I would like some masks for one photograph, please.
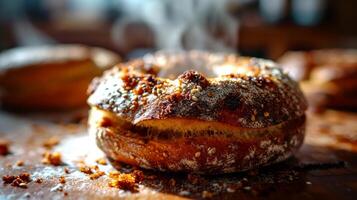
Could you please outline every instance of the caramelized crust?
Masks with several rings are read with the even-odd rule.
[[[100,78],[93,81],[89,91],[90,95],[88,102],[92,108],[89,125],[91,133],[96,136],[98,145],[110,157],[117,160],[142,167],[172,171],[187,171],[199,173],[222,173],[239,171],[283,160],[290,156],[302,143],[304,136],[304,128],[306,101],[297,84],[279,70],[273,62],[261,59],[214,54],[193,51],[179,54],[166,54],[161,53],[147,56],[142,59],[119,65],[108,71]]]
[[[29,67],[34,67],[44,65],[58,64],[79,61],[91,60],[93,62],[100,68],[105,69],[109,67],[112,67],[113,63],[117,63],[120,59],[117,54],[102,48],[90,47],[84,45],[76,44],[66,44],[64,45],[33,46],[29,47],[20,47],[5,51],[0,54],[0,73],[5,73],[12,70],[21,69]]]
[[[167,67],[158,64],[139,60],[120,65],[106,72],[104,76],[94,81],[89,91],[91,95],[88,100],[90,105],[112,112],[135,124],[146,120],[170,118],[174,117],[223,122],[237,127],[254,128],[261,128],[278,124],[285,121],[301,117],[306,109],[307,105],[304,97],[297,84],[293,81],[270,61],[253,58],[238,57],[232,62],[226,57],[222,57],[221,62],[211,63],[211,70],[223,71],[234,68],[226,73],[214,78],[208,78],[196,71],[186,71],[173,80],[157,77]]]
[[[87,98],[86,90],[91,80],[96,76],[100,75],[107,68],[112,66],[119,61],[119,57],[115,54],[109,51],[99,48],[92,48],[81,45],[59,45],[55,46],[23,47],[6,51],[0,54],[0,96],[3,107],[13,110],[50,110],[67,109],[84,106]]]
[[[270,127],[257,129],[232,127],[230,125],[219,122],[213,122],[202,121],[195,119],[190,120],[178,118],[172,119],[153,120],[146,124],[138,124],[134,125],[129,122],[124,120],[109,112],[92,108],[90,116],[90,134],[95,137],[98,145],[110,158],[133,165],[149,169],[155,169],[163,171],[180,171],[207,174],[228,173],[233,172],[242,171],[284,160],[291,156],[301,145],[304,139],[305,127],[305,116]]]
[[[285,71],[287,71],[296,81],[302,81],[304,93],[306,94],[310,103],[314,106],[319,108],[328,107],[353,109],[357,108],[357,97],[356,93],[357,85],[357,51],[352,49],[325,49],[323,50],[318,50],[302,52],[289,52],[282,56],[279,61]]]

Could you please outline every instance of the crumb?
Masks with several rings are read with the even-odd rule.
[[[60,165],[62,162],[61,158],[61,154],[58,152],[49,153],[51,152],[45,152],[43,155],[42,163],[45,164],[50,164],[56,166]]]
[[[306,182],[307,185],[311,185],[312,183],[309,181]]]
[[[51,149],[55,146],[59,144],[60,141],[58,137],[52,136],[54,137],[52,137],[48,139],[43,143],[43,147],[48,148],[46,149]]]
[[[18,160],[15,164],[16,166],[20,166],[19,167],[24,165],[24,161],[22,160]]]
[[[22,173],[17,176],[7,175],[5,175],[2,177],[4,184],[11,184],[11,186],[23,188],[27,188],[27,184],[30,182],[31,182],[30,174],[28,173]]]
[[[25,182],[18,177],[17,177],[12,181],[11,186],[18,187],[20,187],[20,184]],[[21,187],[25,188],[24,187],[23,184]]]
[[[4,175],[2,178],[2,179],[5,184],[9,184],[13,182],[16,178],[15,176],[9,175]]]
[[[120,172],[116,171],[110,171],[109,174],[110,179],[111,178],[115,178],[120,175]]]
[[[78,165],[79,169],[79,171],[83,172],[81,173],[89,174],[93,174],[92,168],[82,163]]]
[[[12,185],[15,186],[22,188],[26,188],[24,189],[28,188],[27,183],[23,182],[22,182],[17,185]]]
[[[101,165],[107,165],[107,162],[105,158],[100,158],[96,160],[96,164],[97,163]]]
[[[70,168],[66,167],[65,166],[64,171],[67,175],[68,174],[70,173],[69,169]]]
[[[63,177],[62,175],[59,179],[59,181],[61,184],[65,184],[66,182],[64,175]]]
[[[39,184],[43,183],[43,179],[42,178],[38,178],[34,181]]]
[[[205,190],[205,191],[202,192],[202,198],[212,198],[213,197],[213,193],[209,192]]]
[[[97,179],[102,176],[106,174],[102,171],[98,171],[96,172],[89,175],[89,176],[91,180]]]
[[[79,170],[80,171],[83,173],[87,174],[91,180],[97,179],[102,176],[106,174],[105,173],[99,169],[98,165],[90,166],[89,166],[85,164],[83,163],[85,162],[81,162],[78,164]]]
[[[138,181],[135,176],[136,175],[130,174],[126,174],[115,171],[116,172],[111,172],[110,171],[109,176],[111,179],[108,186],[113,187],[126,190],[135,190],[137,186],[136,183],[138,183]]]
[[[9,154],[10,153],[9,150],[9,141],[4,139],[0,139],[0,155],[5,156]]]
[[[68,196],[68,192],[64,192],[64,196]]]
[[[92,170],[99,171],[99,169],[98,165],[95,165],[90,167]]]
[[[26,182],[30,182],[31,181],[30,174],[28,173],[21,173],[18,177],[22,180]]]

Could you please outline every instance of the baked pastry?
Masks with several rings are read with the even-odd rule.
[[[319,50],[303,52],[288,52],[281,58],[279,60],[280,65],[297,81],[301,81],[302,89],[307,95],[309,102],[316,107],[327,107],[357,109],[357,50],[327,49],[325,50]]]
[[[270,61],[256,58],[240,57],[233,55],[213,54],[195,51],[177,53],[159,53],[119,65],[108,71],[100,78],[94,80],[89,90],[90,95],[88,102],[91,107],[89,122],[89,132],[95,136],[98,146],[112,159],[140,167],[165,171],[181,171],[197,173],[225,173],[241,171],[285,160],[293,154],[303,142],[305,126],[305,111],[307,107],[304,97],[297,84],[293,81]]]
[[[79,45],[57,45],[53,46],[23,47],[9,50],[0,54],[0,100],[4,108],[14,110],[54,110],[69,109],[86,105],[87,96],[86,91],[91,80],[96,76],[100,75],[106,69],[115,65],[120,59],[115,53],[101,48],[96,48]]]

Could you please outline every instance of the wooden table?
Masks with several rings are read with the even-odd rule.
[[[20,198],[31,199],[112,199],[121,197],[127,199],[171,199],[194,198],[235,199],[355,199],[357,195],[357,114],[334,111],[327,111],[322,114],[308,113],[307,134],[305,143],[295,157],[285,162],[268,167],[244,173],[211,176],[205,177],[191,176],[180,174],[157,173],[150,171],[144,171],[146,179],[138,185],[138,191],[131,192],[107,186],[110,178],[106,175],[92,181],[88,175],[79,171],[77,166],[80,161],[90,165],[96,165],[95,160],[104,156],[97,148],[92,139],[87,135],[85,123],[78,124],[58,122],[59,118],[48,115],[44,116],[17,115],[0,112],[0,136],[12,142],[10,146],[11,154],[0,158],[0,175],[16,175],[22,172],[30,172],[32,180],[26,189],[0,183],[0,199],[16,199]],[[57,166],[41,164],[42,153],[46,151],[42,143],[52,136],[60,137],[60,143],[51,150],[61,152],[63,159],[63,165]],[[99,169],[107,173],[115,169],[110,165],[99,165]],[[67,182],[63,184],[59,183],[60,176],[64,176]],[[71,119],[77,115],[66,114],[64,119]],[[128,171],[131,167],[122,166],[120,171]],[[16,166],[17,161],[24,161],[24,166]],[[38,178],[44,179],[42,183],[35,183]],[[68,168],[70,173],[65,173],[63,168]],[[112,163],[117,167],[117,163]]]

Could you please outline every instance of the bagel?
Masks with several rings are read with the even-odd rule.
[[[175,53],[161,52],[118,65],[93,81],[90,88],[88,102],[91,107],[89,122],[89,132],[96,138],[97,144],[106,154],[109,158],[143,168],[165,171],[211,174],[238,172],[278,162],[287,159],[300,147],[304,138],[306,101],[296,82],[293,81],[269,60],[195,51]]]
[[[87,97],[86,92],[89,84],[94,77],[100,75],[106,69],[113,66],[119,61],[119,57],[114,53],[101,48],[88,47],[83,45],[55,45],[53,46],[19,47],[14,49],[8,50],[0,54],[0,100],[4,108],[11,110],[59,110],[70,109],[86,105],[86,101]]]
[[[349,109],[357,110],[357,50],[349,49],[325,49],[323,50],[318,50],[302,52],[288,52],[279,59],[279,62],[283,69],[296,80],[301,82],[302,89],[305,93],[310,103],[315,107],[327,107]]]

